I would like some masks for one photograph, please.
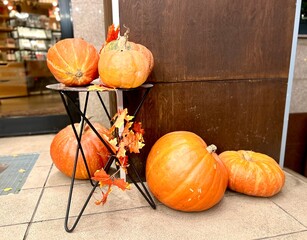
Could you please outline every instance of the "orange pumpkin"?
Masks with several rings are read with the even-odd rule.
[[[223,164],[213,150],[213,145],[207,147],[207,145],[200,137],[193,133],[185,131],[175,131],[167,134],[161,137],[153,146],[148,156],[146,164],[146,179],[149,189],[157,199],[167,206],[174,209],[188,212],[205,210],[217,204],[222,198],[227,187],[228,176],[227,171]]]
[[[128,41],[128,30],[124,36],[120,36],[118,40],[112,41],[106,44],[100,53],[100,59],[98,65],[98,69],[100,78],[103,84],[110,87],[123,88],[135,88],[143,84],[147,79],[154,66],[154,61],[152,53],[143,45]]]
[[[58,169],[67,176],[72,177],[73,170],[75,159],[76,152],[78,144],[75,136],[71,126],[70,125],[58,132],[52,142],[50,148],[50,154],[53,162]],[[93,176],[96,170],[103,168],[107,162],[110,154],[105,146],[96,135],[89,126],[85,126],[81,139],[81,143],[87,162],[89,169],[90,175]],[[80,150],[79,150],[77,167],[75,177],[77,179],[87,179],[89,178],[83,159],[82,155]],[[98,123],[92,123],[100,135],[108,134],[108,130]],[[77,130],[80,125],[76,122],[75,126]]]
[[[229,175],[229,179],[228,186],[231,190],[239,192],[245,194],[253,196],[269,197],[274,195],[278,193],[282,188],[285,182],[285,174],[275,160],[268,156],[264,154],[251,151],[239,150],[241,151],[226,151],[220,154],[219,157],[223,162],[227,169]]]
[[[47,65],[49,69],[56,79],[67,86],[83,86],[87,85],[91,82],[98,77],[98,67],[99,55],[94,46],[84,40],[80,38],[69,38],[61,40],[54,45],[48,50],[47,57]]]

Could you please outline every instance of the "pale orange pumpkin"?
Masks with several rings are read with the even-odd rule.
[[[264,154],[251,151],[239,150],[241,151],[226,151],[220,154],[219,157],[223,162],[227,169],[229,177],[228,187],[234,191],[253,196],[268,197],[272,196],[276,194],[281,190],[284,185],[285,181],[285,174],[281,168],[274,159]]]
[[[97,51],[93,45],[80,38],[70,38],[61,40],[54,45],[48,50],[47,57],[47,65],[50,71],[58,81],[68,86],[84,86],[89,84],[98,77],[98,67],[99,55]]]
[[[167,134],[161,137],[153,146],[148,156],[146,164],[146,179],[149,189],[157,199],[167,206],[174,209],[188,212],[205,210],[217,204],[222,198],[227,187],[228,177],[227,171],[223,164],[215,153],[213,145],[207,147],[207,145],[200,137],[193,133],[185,131],[175,131]]]
[[[67,176],[72,177],[73,169],[75,160],[76,152],[78,144],[71,125],[70,125],[58,132],[55,137],[54,137],[50,147],[50,155],[53,162],[58,169]],[[81,144],[86,158],[89,169],[90,175],[93,176],[96,170],[103,168],[107,162],[110,154],[105,145],[101,141],[98,137],[88,125],[86,125],[82,134],[81,140]],[[80,150],[79,150],[77,167],[75,177],[77,179],[87,179],[89,178],[83,159],[82,155]],[[104,134],[108,136],[108,130],[99,123],[93,123],[94,127],[104,139]],[[77,123],[76,122],[75,126],[77,130],[81,124]]]
[[[100,59],[98,64],[98,68],[100,79],[104,85],[111,87],[122,88],[135,88],[143,84],[147,79],[154,66],[154,60],[151,51],[144,46],[143,45],[128,41],[128,30],[124,36],[120,36],[118,40],[111,41],[104,46],[100,53]]]

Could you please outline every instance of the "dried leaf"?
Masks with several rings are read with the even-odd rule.
[[[145,132],[143,128],[142,130],[142,123],[140,122],[135,122],[133,125],[133,131],[137,133],[141,133],[139,134],[144,135]]]
[[[88,91],[113,91],[116,89],[114,88],[108,87],[104,85],[100,84],[92,84],[94,85],[90,85],[88,88]]]
[[[120,142],[117,153],[116,157],[118,158],[123,157],[127,156],[126,155],[126,150],[125,148],[126,146],[124,142]]]
[[[100,185],[100,187],[102,187],[106,185],[112,185],[113,183],[113,182],[110,175],[105,172],[104,169],[100,169],[102,170],[98,170],[94,173],[94,177],[93,175],[92,180],[98,181]]]
[[[119,30],[120,32],[120,27],[118,26],[115,28],[114,24],[113,24],[109,26],[108,29],[107,38],[105,42],[106,43],[108,43],[112,41],[117,39],[118,38]]]
[[[106,203],[107,199],[108,196],[111,191],[111,186],[113,185],[123,190],[130,189],[130,184],[126,182],[122,179],[118,179],[114,177],[114,175],[111,176],[104,171],[104,169],[100,169],[102,170],[98,170],[94,173],[94,177],[92,177],[92,180],[98,181],[101,187],[108,185],[108,190],[105,192],[102,191],[102,197],[101,199],[96,201],[95,204],[98,205],[102,204],[102,205]]]
[[[4,188],[3,191],[6,192],[11,191],[13,189],[9,187],[8,188]]]
[[[133,116],[129,116],[128,113],[128,111],[126,107],[125,109],[121,110],[118,111],[113,118],[114,119],[116,119],[114,124],[113,125],[114,127],[119,129],[124,125],[125,121],[125,120],[129,122],[130,121],[133,119]]]
[[[128,156],[121,156],[119,157],[118,158],[119,162],[121,167],[125,169],[125,171],[127,166],[128,168]]]
[[[19,169],[18,171],[19,173],[23,173],[27,171],[24,169]]]

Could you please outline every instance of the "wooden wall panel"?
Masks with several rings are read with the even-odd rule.
[[[266,0],[250,1],[234,0],[230,1],[220,0],[209,1],[197,0],[190,1],[184,0],[120,0],[120,22],[131,28],[130,40],[140,42],[152,50],[156,62],[154,72],[150,81],[157,82],[198,81],[202,80],[223,79],[280,78],[287,78],[290,57],[295,8],[295,0]]]
[[[142,122],[145,130],[145,136],[144,136],[146,147],[143,149],[138,162],[140,171],[143,171],[146,159],[151,147],[158,138],[171,131],[182,130],[194,132],[200,136],[209,144],[215,144],[218,148],[218,153],[227,150],[238,150],[242,149],[258,151],[266,153],[278,161],[279,159],[281,138],[283,125],[283,119],[287,80],[277,79],[277,80],[265,81],[259,80],[239,81],[235,80],[229,81],[220,81],[186,82],[182,83],[156,84],[150,92],[136,120]],[[124,99],[127,107],[133,111],[135,103],[139,102],[141,93],[137,94],[132,92],[125,95]]]
[[[191,1],[183,0],[120,0],[120,23],[130,27],[130,40],[143,44],[151,50],[154,56],[155,62],[154,70],[148,80],[156,85],[151,91],[137,119],[143,122],[146,133],[145,137],[146,145],[137,161],[138,167],[144,173],[145,163],[148,152],[156,140],[166,133],[178,130],[186,130],[194,132],[204,138],[207,143],[214,143],[219,147],[219,152],[231,149],[242,149],[258,151],[269,155],[279,161],[284,111],[290,59],[295,9],[295,0],[260,0],[256,1],[226,0],[195,0]],[[139,96],[134,92],[126,92],[123,104],[130,109],[134,107]]]

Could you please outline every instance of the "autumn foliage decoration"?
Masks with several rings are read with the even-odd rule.
[[[109,134],[104,136],[111,148],[116,159],[116,164],[125,171],[127,172],[127,168],[129,164],[127,152],[134,153],[139,153],[144,145],[144,140],[143,138],[144,130],[143,130],[140,122],[132,122],[133,116],[129,116],[127,109],[119,111],[113,118],[114,122],[113,126],[109,129]],[[96,171],[92,179],[99,182],[100,187],[102,195],[101,199],[97,200],[96,203],[97,205],[105,203],[113,185],[123,190],[130,189],[130,184],[123,179],[119,179],[115,177],[115,176],[118,171],[111,175],[107,174],[105,170],[102,168]],[[108,188],[104,192],[102,188],[106,186]]]

